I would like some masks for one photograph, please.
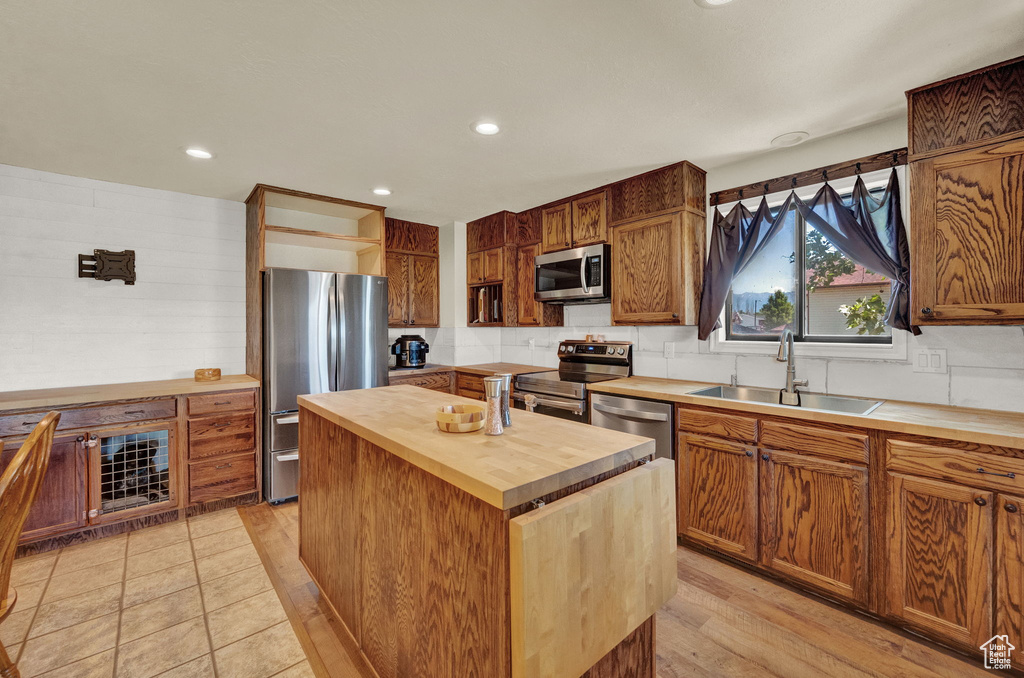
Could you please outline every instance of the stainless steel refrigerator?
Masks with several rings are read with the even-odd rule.
[[[384,386],[388,381],[387,277],[277,268],[266,270],[264,277],[263,351],[264,449],[264,494],[267,501],[276,502],[297,496],[299,460],[297,399],[298,395]]]

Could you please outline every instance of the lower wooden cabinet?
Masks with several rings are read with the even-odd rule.
[[[86,496],[86,464],[84,439],[75,435],[54,438],[48,467],[36,500],[29,512],[23,530],[22,541],[29,541],[85,526],[87,521]],[[5,444],[0,461],[0,474],[5,470],[20,448],[20,443]]]
[[[830,461],[799,454],[761,449],[761,564],[788,577],[804,582],[832,595],[864,605],[868,603],[868,476],[866,467]]]
[[[734,557],[753,563],[758,559],[758,467],[755,448],[749,445],[699,436],[680,436],[678,456],[678,474],[679,500],[677,505],[679,530],[681,535]]]
[[[456,372],[456,390],[458,395],[479,400],[485,400],[483,381],[483,377],[475,375],[460,372]]]
[[[189,499],[191,503],[201,503],[253,492],[256,486],[256,472],[255,455],[251,453],[240,455],[231,455],[189,464]]]
[[[392,372],[389,376],[389,385],[410,385],[437,391],[441,392],[452,393],[454,389],[454,373],[450,371],[446,372],[416,373],[403,372],[399,373]]]
[[[916,478],[900,474],[890,474],[888,581],[887,597],[890,615],[967,647],[978,647],[993,635],[993,529],[994,497],[992,493],[950,483]]]
[[[1020,662],[1021,652],[1024,648],[1024,514],[1024,497],[1005,495],[998,495],[996,503],[995,608],[995,633],[1008,635],[1009,643],[1019,649],[1012,656],[1013,664],[1019,668],[1024,667],[1024,662]]]

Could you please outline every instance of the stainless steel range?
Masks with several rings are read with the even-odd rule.
[[[563,341],[558,346],[559,369],[554,371],[516,375],[513,394],[514,406],[518,409],[525,409],[525,394],[533,394],[537,399],[536,412],[589,424],[587,405],[587,384],[632,376],[632,342],[605,342]]]

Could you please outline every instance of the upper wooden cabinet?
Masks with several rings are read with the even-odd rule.
[[[542,209],[538,207],[520,213],[516,215],[516,243],[520,246],[536,244],[541,242],[542,238]]]
[[[514,213],[503,211],[467,223],[467,252],[472,253],[500,247],[515,242],[517,227],[517,217]]]
[[[611,315],[613,324],[695,324],[698,318],[700,293],[703,271],[705,220],[703,213],[675,212],[661,216],[644,219],[611,228],[611,249],[613,290]]]
[[[542,209],[542,252],[547,253],[572,247],[571,237],[571,217],[572,209],[570,203],[565,203],[552,207]]]
[[[608,188],[610,207],[609,221],[612,225],[670,211],[688,210],[704,213],[706,209],[706,177],[704,171],[688,162],[683,161],[611,184]]]
[[[1024,57],[907,92],[910,131],[912,310],[915,324],[1021,324],[1024,320]]]
[[[1024,142],[1023,138],[911,163],[912,265],[912,290],[914,321],[919,324],[1021,324],[1024,320]]]
[[[504,267],[503,263],[504,257],[504,250],[501,246],[487,250],[483,252],[483,278],[484,282],[499,282],[503,280],[504,274]]]
[[[439,325],[439,298],[438,228],[432,226],[387,218],[385,225],[386,262],[388,281],[388,322],[390,327],[430,327]]]
[[[541,210],[542,249],[544,253],[607,242],[607,194],[602,191]]]
[[[536,301],[534,296],[535,286],[535,257],[541,253],[541,247],[538,243],[517,247],[516,273],[517,277],[517,326],[559,326],[563,324],[563,305],[547,304]]]

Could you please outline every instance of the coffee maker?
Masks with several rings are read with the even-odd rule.
[[[396,356],[395,368],[420,368],[426,365],[426,357],[430,347],[422,336],[416,335],[401,335],[390,348],[390,353]]]

